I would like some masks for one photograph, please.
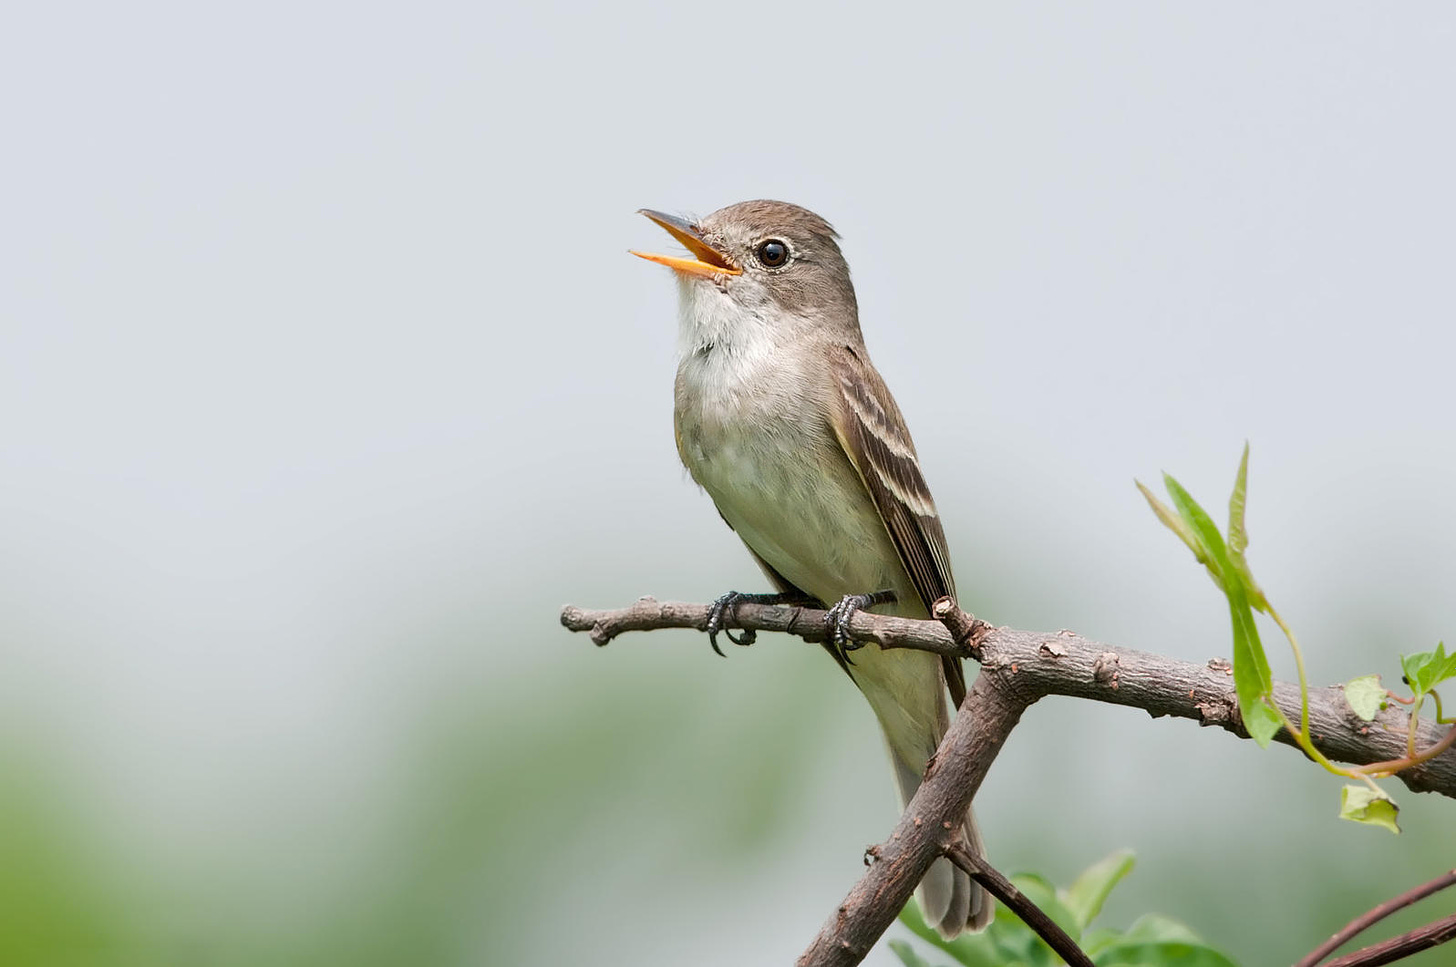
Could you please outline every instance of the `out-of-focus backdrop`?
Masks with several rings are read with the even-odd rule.
[[[559,605],[614,606],[644,594],[695,601],[762,584],[748,557],[677,464],[670,424],[676,305],[670,274],[625,252],[669,243],[635,208],[702,214],[745,197],[783,197],[822,212],[843,232],[870,349],[908,416],[945,520],[965,605],[996,623],[1079,632],[1196,661],[1229,651],[1223,600],[1132,487],[1169,469],[1212,507],[1222,506],[1245,438],[1253,444],[1249,516],[1255,573],[1304,638],[1316,682],[1398,671],[1396,655],[1456,634],[1452,424],[1455,12],[1443,4],[989,6],[148,4],[17,7],[0,38],[0,938],[4,964],[780,964],[790,962],[860,872],[861,850],[891,828],[897,802],[869,710],[817,647],[770,636],[721,660],[693,633],[633,635],[602,651],[557,626]],[[1105,913],[1117,925],[1151,909],[1180,917],[1248,965],[1287,963],[1361,909],[1451,866],[1453,804],[1404,792],[1402,837],[1336,820],[1337,782],[1291,754],[1125,710],[1049,700],[1030,712],[986,782],[978,804],[994,861],[1063,880],[1116,847],[1135,848],[1140,865]]]

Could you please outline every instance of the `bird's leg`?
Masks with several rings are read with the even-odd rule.
[[[773,605],[790,603],[816,605],[821,603],[796,591],[769,593],[746,593],[731,591],[718,597],[710,608],[706,628],[710,643],[716,653],[723,656],[716,642],[716,636],[720,630],[733,643],[742,646],[752,645],[756,639],[756,632],[751,629],[744,630],[740,637],[735,637],[725,624],[735,618],[737,606],[742,603]]]
[[[825,620],[827,633],[831,643],[848,662],[848,652],[859,649],[864,643],[854,641],[849,634],[849,624],[855,613],[877,605],[897,601],[895,591],[886,589],[866,594],[853,594],[844,596],[840,602],[827,611]]]

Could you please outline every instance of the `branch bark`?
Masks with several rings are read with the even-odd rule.
[[[1093,962],[1072,938],[1013,884],[982,859],[972,854],[959,845],[954,845],[945,853],[949,859],[1017,915],[1053,949],[1069,967],[1094,967]]]
[[[1419,952],[1452,940],[1456,938],[1456,913],[1425,926],[1380,943],[1367,947],[1348,955],[1326,962],[1325,967],[1376,967],[1403,959]]]
[[[1451,870],[1376,906],[1370,910],[1352,920],[1343,928],[1296,963],[1295,967],[1313,967],[1355,936],[1392,914],[1456,883],[1456,870]]]
[[[1240,716],[1229,662],[1218,658],[1201,665],[1101,643],[1067,631],[1048,633],[982,626],[981,637],[961,641],[939,623],[858,612],[849,626],[855,639],[890,648],[910,648],[981,661],[982,677],[993,676],[1031,701],[1047,695],[1062,695],[1143,709],[1154,717],[1170,716],[1188,719],[1248,738]],[[1352,712],[1339,685],[1310,690],[1310,718],[1313,743],[1331,759],[1360,765],[1404,758],[1409,717],[1403,708],[1388,707],[1367,724]],[[595,644],[604,645],[623,632],[671,628],[705,629],[709,605],[642,599],[625,609],[594,611],[568,606],[561,613],[562,624],[572,630],[589,632]],[[810,641],[823,641],[823,611],[793,606],[742,604],[732,623],[744,629],[786,632]],[[1435,792],[1456,799],[1456,749],[1448,749],[1437,757],[1395,775],[1415,792]],[[1296,722],[1299,718],[1299,689],[1294,683],[1278,682],[1273,690],[1277,704]],[[1446,732],[1428,720],[1421,720],[1416,733],[1418,750],[1433,746]],[[1282,729],[1274,741],[1294,745]]]
[[[973,714],[957,714],[888,841],[871,850],[872,864],[797,962],[798,967],[850,967],[860,962],[891,924],[932,862],[953,847],[953,833],[995,758],[1025,709],[1043,696],[1062,695],[1139,708],[1154,716],[1180,716],[1245,737],[1229,661],[1218,659],[1199,665],[1130,649],[1115,648],[1066,631],[1043,633],[991,627],[969,616],[946,597],[933,607],[938,623],[858,612],[849,625],[854,639],[886,648],[911,648],[979,661],[982,667],[962,706]],[[1361,764],[1404,758],[1410,718],[1402,708],[1386,708],[1370,724],[1358,719],[1338,686],[1310,692],[1310,734],[1315,745],[1330,759]],[[601,612],[565,606],[560,619],[568,629],[585,632],[601,647],[623,632],[669,628],[707,629],[708,604],[663,603],[644,597],[628,608]],[[814,642],[825,638],[825,612],[803,607],[743,603],[730,622],[745,630],[786,632]],[[1333,962],[1329,966],[1384,963],[1451,938],[1456,922],[1443,921]],[[1449,749],[1396,775],[1413,791],[1434,791],[1456,799],[1456,750]],[[1299,686],[1281,681],[1274,686],[1274,699],[1294,721],[1299,719]],[[1417,748],[1429,748],[1443,737],[1443,731],[1427,719],[1417,724]],[[1294,744],[1282,729],[1275,741]]]
[[[887,841],[871,851],[872,861],[864,876],[822,927],[818,935],[797,962],[798,967],[850,967],[860,962],[892,923],[931,864],[953,844],[962,818],[985,775],[1026,706],[1025,700],[992,676],[980,676],[968,692],[966,703],[976,709],[976,715],[956,715],[922,782]]]

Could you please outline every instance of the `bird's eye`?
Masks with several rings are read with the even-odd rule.
[[[788,259],[789,251],[786,243],[777,239],[768,239],[759,244],[756,250],[756,257],[760,263],[766,267],[774,268],[784,265]]]

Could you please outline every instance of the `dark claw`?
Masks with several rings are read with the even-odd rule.
[[[741,637],[735,638],[732,632],[724,628],[724,620],[736,611],[736,605],[745,596],[738,591],[730,591],[717,598],[710,609],[706,628],[711,647],[720,657],[726,657],[715,641],[720,630],[734,643],[740,645],[750,645],[755,639],[755,632],[746,630]]]
[[[849,625],[854,615],[859,611],[876,605],[896,601],[896,594],[890,590],[882,590],[867,594],[853,594],[844,596],[840,601],[826,612],[826,630],[832,644],[847,663],[853,664],[848,653],[863,647],[863,642],[856,641],[850,636]]]
[[[756,630],[745,628],[737,638],[726,626],[726,621],[735,619],[737,606],[744,602],[759,604],[775,604],[794,603],[818,605],[817,601],[811,600],[796,592],[766,593],[746,593],[731,591],[720,596],[710,608],[706,628],[711,646],[718,655],[726,657],[717,644],[716,637],[720,630],[734,645],[751,646],[756,640]]]

